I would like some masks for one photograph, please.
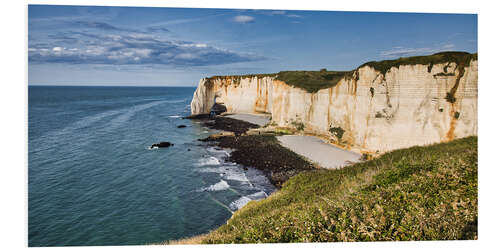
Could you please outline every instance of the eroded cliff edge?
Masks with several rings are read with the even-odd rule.
[[[235,76],[220,76],[201,79],[191,102],[191,114],[208,113],[217,95],[217,102],[223,102],[229,113],[271,113],[272,123],[284,127],[301,127],[305,133],[315,134],[332,140],[345,147],[364,153],[379,153],[405,147],[442,142],[477,134],[477,97],[478,67],[477,54],[459,54],[459,58],[445,56],[436,61],[432,57],[440,53],[428,57],[418,57],[368,63],[348,72],[331,86],[312,91],[309,89],[297,86],[297,80],[292,84],[283,81],[279,74]],[[307,86],[306,79],[303,86]]]

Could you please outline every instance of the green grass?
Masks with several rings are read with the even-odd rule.
[[[331,127],[329,130],[329,132],[333,135],[337,137],[337,141],[340,143],[342,138],[345,131],[345,130],[340,127]]]
[[[278,242],[375,241],[477,239],[477,158],[477,137],[469,137],[446,143],[398,150],[387,153],[378,158],[338,170],[320,170],[303,172],[291,178],[284,184],[283,188],[264,200],[250,202],[236,213],[226,224],[202,238],[201,243],[243,243]]]
[[[208,80],[214,80],[220,78],[233,78],[237,79],[250,78],[256,77],[260,78],[267,77],[273,77],[277,76],[277,73],[265,73],[263,74],[255,74],[237,75],[226,75],[220,76],[220,75],[209,77]]]
[[[291,126],[292,125],[299,131],[303,131],[305,127],[305,124],[299,120],[294,120],[291,122]]]
[[[277,80],[281,80],[289,85],[296,87],[301,88],[311,93],[317,92],[321,89],[332,87],[336,85],[342,78],[352,77],[354,71],[333,71],[321,70],[319,71],[282,71],[278,73]]]
[[[275,128],[275,133],[279,135],[292,135],[293,133],[293,132],[286,128],[282,128],[278,127],[279,128]]]
[[[207,88],[211,88],[213,85],[215,80],[220,79],[229,79],[230,84],[237,85],[241,84],[240,83],[241,79],[248,78],[259,77],[257,78],[270,77],[276,77],[278,73],[270,73],[266,74],[256,74],[236,75],[223,75],[225,76],[218,75],[207,78]]]
[[[430,73],[432,68],[434,64],[446,63],[453,62],[460,66],[464,67],[469,66],[471,60],[477,60],[477,53],[472,54],[465,52],[455,52],[451,51],[449,52],[442,52],[431,55],[425,56],[404,57],[394,60],[374,61],[368,62],[357,68],[360,68],[365,66],[369,66],[380,72],[385,75],[385,73],[393,67],[398,67],[402,65],[415,65],[419,64],[424,65],[428,65],[428,72]]]

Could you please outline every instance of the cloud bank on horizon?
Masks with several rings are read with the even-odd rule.
[[[477,52],[477,15],[396,13],[343,12],[309,11],[151,8],[30,5],[28,11],[28,68],[30,84],[98,84],[103,82],[111,84],[180,85],[194,85],[200,77],[215,74],[240,74],[277,72],[281,70],[316,70],[320,68],[343,70],[351,69],[367,61],[428,54],[449,50]],[[148,74],[148,82],[144,83],[144,74]]]
[[[31,37],[28,52],[30,63],[57,63],[80,64],[105,64],[112,65],[153,64],[177,66],[203,66],[262,60],[266,58],[257,54],[231,51],[223,48],[219,48],[202,43],[164,38],[158,35],[171,32],[168,28],[160,26],[150,26],[142,29],[122,28],[105,22],[87,21],[75,21],[66,23],[71,29],[56,32],[48,35],[46,40],[39,41]],[[249,22],[254,19],[240,18],[238,22]]]
[[[179,66],[203,66],[264,60],[265,57],[250,53],[240,53],[221,48],[210,46],[206,44],[187,41],[162,39],[140,32],[134,32],[127,34],[116,33],[112,34],[100,34],[78,31],[72,31],[51,36],[54,41],[47,43],[35,43],[29,47],[29,63],[55,63],[88,64],[128,65],[153,64]],[[100,28],[107,30],[118,31],[123,31],[108,24],[101,23]],[[148,26],[148,30],[154,29]]]

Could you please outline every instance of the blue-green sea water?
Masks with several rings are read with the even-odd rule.
[[[230,150],[209,146],[197,140],[217,131],[202,127],[198,122],[180,118],[190,114],[189,106],[195,87],[72,87],[28,86],[28,246],[134,245],[155,243],[188,237],[208,232],[225,223],[231,216],[233,212],[251,200],[266,198],[275,189],[260,171],[250,168],[245,171],[242,166],[227,161]],[[160,141],[170,141],[174,147],[149,150],[149,146]],[[187,128],[176,128],[185,124]]]

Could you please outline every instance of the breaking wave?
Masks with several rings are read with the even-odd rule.
[[[226,181],[222,180],[221,181],[206,188],[203,188],[199,191],[219,191],[227,189],[230,187],[228,183]]]
[[[263,199],[267,197],[267,195],[264,191],[260,191],[258,192],[247,196],[243,196],[236,200],[230,203],[229,208],[234,211],[235,211],[242,208],[244,206],[249,202],[253,200],[259,200]]]
[[[220,165],[220,160],[215,157],[211,156],[207,158],[204,158],[200,159],[196,165],[198,166],[215,165]]]
[[[244,196],[230,203],[229,208],[234,211],[240,209],[244,206],[249,202],[252,200],[246,196]]]

